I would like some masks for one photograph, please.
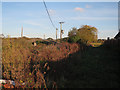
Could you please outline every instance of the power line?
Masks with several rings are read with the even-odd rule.
[[[51,23],[54,28],[56,29],[55,25],[54,25],[49,13],[49,12],[46,5],[45,1],[43,0],[44,5],[46,9],[46,11],[50,20]]]

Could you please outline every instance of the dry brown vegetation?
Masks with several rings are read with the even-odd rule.
[[[120,47],[118,43],[118,41],[111,41],[115,44],[113,44],[109,41],[105,41],[102,46],[98,47],[94,45],[95,47],[90,46],[90,47],[87,46],[83,44],[63,42],[47,44],[49,43],[46,41],[41,43],[41,40],[36,47],[33,45],[32,41],[36,41],[36,39],[20,38],[16,39],[6,38],[7,39],[3,39],[2,54],[2,72],[3,79],[10,79],[15,81],[15,88],[21,88],[19,87],[26,88],[73,88],[78,87],[82,88],[91,87],[98,87],[96,88],[105,87],[119,87],[119,81],[120,83],[119,76],[119,63],[120,63],[119,59],[119,55]],[[4,87],[11,87],[8,84]]]
[[[56,64],[51,66],[50,66],[52,62],[56,62],[64,60],[70,56],[68,55],[72,55],[71,54],[75,53],[81,49],[82,51],[84,48],[84,46],[82,45],[80,46],[79,44],[75,43],[70,44],[70,43],[65,42],[57,44],[53,45],[55,44],[48,45],[42,44],[38,44],[40,45],[34,46],[32,45],[32,41],[29,40],[31,39],[21,38],[15,39],[7,38],[5,39],[3,39],[2,52],[2,75],[4,79],[10,79],[15,81],[16,85],[15,87],[17,88],[18,87],[32,88],[51,87],[55,87],[55,80],[47,80],[51,78],[47,76],[46,76],[48,73],[49,72],[49,75],[54,73],[55,72],[56,72],[54,68],[56,66],[57,68],[60,64]],[[21,85],[24,83],[25,83],[25,85]]]

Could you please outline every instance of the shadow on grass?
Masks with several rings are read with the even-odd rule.
[[[46,82],[47,84],[47,80],[55,82],[56,86],[60,88],[119,88],[120,83],[119,74],[120,69],[119,68],[120,60],[119,62],[119,57],[118,53],[114,52],[113,51],[109,49],[109,50],[102,47],[103,46],[97,47],[93,47],[89,46],[87,50],[81,53],[81,51],[79,51],[69,56],[68,58],[61,60],[53,62],[51,61],[47,61],[50,68],[51,69],[45,72],[47,72],[45,76]],[[53,87],[51,86],[47,85],[50,87]]]

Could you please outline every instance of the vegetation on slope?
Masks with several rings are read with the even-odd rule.
[[[27,88],[77,88],[75,87],[84,88],[93,88],[98,87],[96,88],[105,87],[119,87],[120,82],[119,77],[119,63],[120,65],[119,57],[119,53],[120,47],[119,40],[112,40],[104,41],[97,43],[96,44],[97,36],[97,30],[95,27],[87,26],[89,25],[85,25],[78,29],[74,28],[73,29],[73,30],[69,32],[69,36],[70,37],[55,41],[50,38],[47,40],[35,39],[25,38],[27,37],[19,38],[7,38],[3,39],[2,52],[2,75],[3,79],[7,79],[8,80],[10,79],[15,81],[15,88],[20,88],[18,87]],[[34,42],[38,43],[36,44],[38,45],[34,45]]]
[[[3,39],[3,53],[2,58],[3,58],[2,62],[3,68],[2,66],[3,74],[3,78],[6,79],[11,79],[15,81],[16,83],[16,87],[18,87],[24,83],[25,83],[25,87],[47,87],[46,84],[47,83],[45,77],[44,78],[46,72],[44,71],[46,62],[51,61],[55,61],[55,62],[66,58],[70,56],[69,55],[74,53],[81,49],[79,48],[84,46],[78,46],[80,45],[76,43],[72,43],[72,44],[66,42],[54,45],[55,44],[48,45],[42,44],[35,46],[33,46],[31,42],[29,42],[25,39],[14,39],[6,38],[8,39]]]

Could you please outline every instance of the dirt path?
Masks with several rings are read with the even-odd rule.
[[[115,88],[120,87],[120,73],[119,75],[120,70],[119,68],[120,62],[118,53],[116,53],[110,50],[108,50],[101,48],[89,48],[84,54],[81,59],[79,55],[78,55],[74,58],[76,59],[75,62],[73,62],[71,66],[73,66],[69,69],[70,71],[68,72],[69,76],[66,76],[66,77],[68,81],[66,84],[67,87],[78,87],[83,88],[81,87],[86,88],[86,87],[91,88],[102,88],[106,87],[110,88],[114,87]]]

